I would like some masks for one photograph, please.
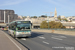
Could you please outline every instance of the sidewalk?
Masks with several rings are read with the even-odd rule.
[[[11,37],[7,34],[4,32],[0,30],[0,50],[29,50],[23,46]]]

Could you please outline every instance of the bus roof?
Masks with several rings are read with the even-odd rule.
[[[24,20],[16,20],[9,23],[9,24],[20,21],[26,21]]]

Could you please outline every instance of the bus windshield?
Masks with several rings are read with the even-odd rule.
[[[18,24],[17,26],[17,30],[29,30],[30,28],[30,24]]]

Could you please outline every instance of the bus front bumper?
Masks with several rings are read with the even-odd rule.
[[[30,37],[32,35],[30,34],[18,34],[20,35],[16,35],[16,37]]]

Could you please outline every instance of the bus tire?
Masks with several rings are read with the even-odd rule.
[[[16,38],[16,35],[14,33],[14,38]]]
[[[10,36],[12,35],[10,34],[9,34]]]

